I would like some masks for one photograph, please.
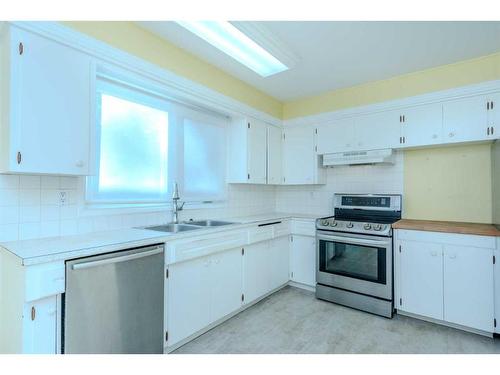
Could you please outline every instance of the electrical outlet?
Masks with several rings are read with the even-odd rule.
[[[59,199],[60,205],[66,205],[67,201],[67,192],[65,191],[59,191]]]

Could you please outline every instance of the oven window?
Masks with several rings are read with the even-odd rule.
[[[379,283],[386,284],[386,248],[381,248],[345,243],[335,241],[319,240],[319,271]]]

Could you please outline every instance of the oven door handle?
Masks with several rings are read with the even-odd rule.
[[[322,236],[317,236],[318,239],[321,240],[337,241],[350,244],[367,245],[371,245],[387,247],[391,244],[391,242],[387,240],[388,241],[379,240],[363,239],[357,238],[329,235],[324,235]]]

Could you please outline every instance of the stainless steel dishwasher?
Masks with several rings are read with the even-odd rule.
[[[72,260],[66,262],[66,292],[64,296],[62,353],[163,353],[163,344],[164,330],[163,326],[164,308],[164,245],[155,245],[147,247],[137,248]]]

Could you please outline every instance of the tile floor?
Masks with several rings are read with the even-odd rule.
[[[173,353],[500,353],[500,339],[494,339],[398,315],[391,320],[316,299],[313,293],[292,287],[286,287],[201,336],[178,349]]]

